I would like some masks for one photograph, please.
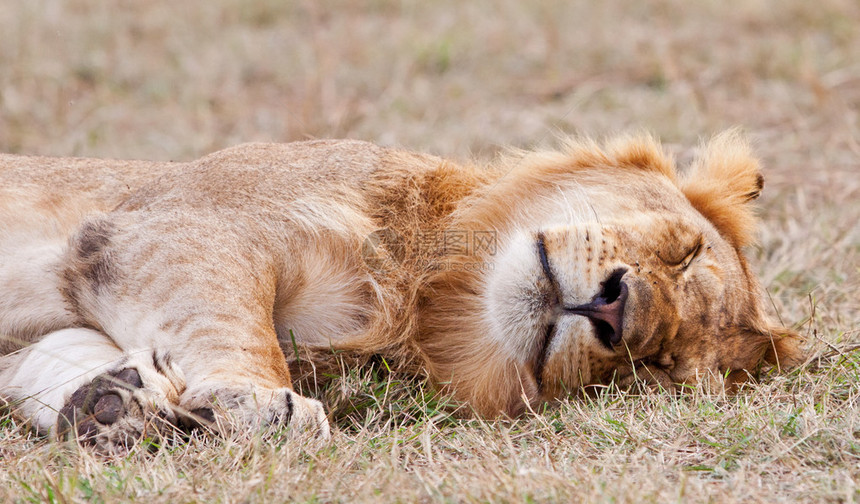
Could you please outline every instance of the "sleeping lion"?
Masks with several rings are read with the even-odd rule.
[[[330,431],[322,403],[293,392],[289,361],[300,354],[319,357],[339,353],[382,357],[427,375],[438,388],[485,417],[514,416],[531,407],[613,381],[622,386],[642,382],[668,389],[717,377],[730,386],[742,383],[764,365],[788,366],[800,359],[797,333],[772,323],[765,314],[761,290],[741,251],[753,238],[755,222],[750,202],[759,196],[764,181],[744,139],[732,131],[713,138],[689,168],[679,175],[671,157],[650,137],[625,137],[603,144],[585,140],[570,141],[558,152],[514,152],[489,165],[461,163],[351,140],[241,145],[186,163],[0,156],[0,399],[43,434],[74,436],[106,451],[175,425],[286,425],[327,438]]]

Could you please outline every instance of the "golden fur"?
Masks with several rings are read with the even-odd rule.
[[[756,223],[750,204],[763,188],[758,164],[736,132],[717,136],[685,173],[677,174],[673,160],[649,137],[624,137],[602,145],[586,140],[569,141],[560,152],[515,152],[489,166],[459,163],[353,141],[315,141],[281,145],[248,143],[186,164],[0,156],[0,281],[7,289],[0,293],[0,351],[0,397],[21,402],[25,417],[41,410],[25,401],[39,394],[11,378],[37,374],[33,345],[49,335],[73,349],[75,333],[60,330],[81,327],[87,341],[100,338],[117,374],[134,352],[153,351],[152,367],[173,369],[170,398],[141,370],[142,389],[183,411],[204,411],[215,403],[247,420],[261,399],[290,403],[286,417],[310,410],[304,423],[326,430],[319,403],[292,394],[289,367],[296,346],[323,361],[332,350],[362,355],[380,354],[403,366],[426,370],[435,383],[486,416],[515,415],[528,406],[614,379],[630,384],[635,377],[668,387],[697,381],[713,372],[740,382],[764,364],[790,365],[799,359],[794,332],[771,324],[764,312],[761,293],[740,249],[751,243]],[[92,373],[71,385],[56,384],[55,408],[76,401],[69,396],[94,378]],[[264,421],[279,418],[278,407],[271,406]]]

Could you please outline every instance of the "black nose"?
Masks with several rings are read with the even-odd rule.
[[[597,338],[609,349],[621,341],[623,334],[623,315],[628,293],[628,286],[621,281],[627,270],[622,268],[614,271],[601,285],[601,290],[595,298],[589,303],[571,307],[565,306],[563,311],[588,317],[594,326]]]

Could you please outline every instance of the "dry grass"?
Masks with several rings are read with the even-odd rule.
[[[230,0],[175,2],[143,1],[118,5],[92,0],[14,2],[0,10],[0,150],[33,154],[185,159],[248,140],[286,141],[310,137],[354,137],[447,155],[488,157],[504,144],[523,146],[550,143],[559,132],[601,134],[634,128],[652,130],[671,146],[694,146],[700,137],[739,123],[752,135],[767,171],[760,246],[750,251],[780,317],[808,334],[817,358],[789,375],[773,377],[733,398],[692,390],[682,398],[609,392],[597,399],[572,401],[546,413],[507,424],[453,419],[423,387],[373,368],[334,383],[329,396],[341,395],[333,444],[319,448],[280,438],[192,439],[117,459],[97,458],[84,451],[35,439],[10,419],[0,420],[0,501],[377,501],[694,501],[699,502],[858,501],[860,492],[860,352],[850,349],[860,341],[860,9],[855,0],[646,1],[448,2],[338,0],[328,3]],[[692,151],[673,147],[682,163]]]

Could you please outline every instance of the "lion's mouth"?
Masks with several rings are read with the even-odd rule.
[[[552,293],[550,305],[551,317],[545,328],[544,337],[534,364],[534,374],[539,389],[541,388],[543,371],[551,344],[556,334],[557,318],[566,314],[586,316],[592,324],[595,336],[605,348],[611,350],[622,341],[624,311],[629,293],[628,286],[621,280],[627,272],[627,268],[617,268],[601,284],[601,289],[589,303],[572,306],[565,305],[561,289],[555,278],[548,257],[543,233],[537,233],[537,251],[543,272],[551,287]]]

